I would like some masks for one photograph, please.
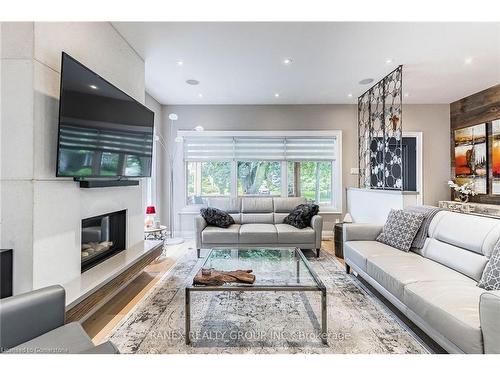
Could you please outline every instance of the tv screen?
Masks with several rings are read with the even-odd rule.
[[[68,55],[63,53],[62,58],[57,161],[57,176],[82,178],[89,177],[151,177],[154,113],[150,110]]]

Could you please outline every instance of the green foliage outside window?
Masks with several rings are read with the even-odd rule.
[[[223,162],[213,161],[211,162],[203,162],[201,168],[201,195],[230,195],[231,169],[230,162]]]
[[[251,162],[238,162],[238,195],[281,195],[281,162],[276,162],[253,161]]]
[[[294,162],[290,161],[286,163],[287,186],[288,196],[300,196],[320,204],[332,205],[332,161],[308,161]],[[203,197],[212,196],[231,196],[231,170],[234,163],[227,161],[210,161],[208,162],[188,162],[186,166],[187,197],[189,203],[202,203]],[[252,195],[264,195],[281,196],[281,169],[282,163],[278,161],[240,161],[236,163],[237,185],[237,196]]]
[[[330,203],[332,199],[332,164],[330,161],[318,162],[310,161],[312,162],[288,162],[288,196],[302,196],[309,200],[319,203]],[[298,177],[298,183],[295,181]]]

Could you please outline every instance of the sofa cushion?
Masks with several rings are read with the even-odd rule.
[[[438,240],[434,238],[428,238],[421,252],[422,255],[427,258],[444,265],[474,279],[478,282],[488,261],[488,260],[485,256]]]
[[[494,250],[485,268],[481,278],[478,284],[479,287],[490,291],[493,290],[500,290],[500,240],[496,245]]]
[[[424,215],[419,213],[402,210],[391,209],[383,229],[382,233],[378,236],[376,240],[404,251],[408,252],[417,233],[424,219]]]
[[[245,224],[241,225],[239,233],[239,243],[257,244],[262,243],[260,244],[278,243],[278,237],[276,228],[274,224],[267,224],[257,223],[255,224]]]
[[[283,223],[291,225],[297,228],[302,229],[310,226],[311,221],[312,217],[318,214],[319,210],[319,206],[315,204],[300,204],[292,210],[288,216],[283,219]]]
[[[227,228],[231,225],[235,223],[234,219],[226,212],[222,210],[212,207],[208,207],[206,208],[202,208],[200,211],[201,216],[205,219],[208,224],[222,228]]]
[[[380,256],[367,259],[367,273],[381,285],[398,299],[402,300],[405,285],[421,281],[456,281],[473,282],[471,279],[453,270],[414,253],[402,253],[403,256]]]
[[[270,224],[274,224],[274,214],[272,213],[244,213],[242,214],[241,215],[241,224],[250,224],[259,223]]]
[[[429,228],[429,237],[455,246],[464,249],[489,257],[494,249],[496,243],[500,237],[500,222],[498,219],[458,213],[447,211],[439,211],[432,221]]]
[[[399,256],[403,256],[406,254],[398,250],[385,244],[375,241],[349,241],[344,243],[343,247],[345,260],[347,259],[363,271],[366,272],[367,259],[372,257],[386,255]]]
[[[426,281],[409,284],[405,288],[403,302],[408,307],[428,324],[466,353],[483,353],[482,334],[480,326],[479,309],[480,296],[484,291],[476,286],[474,280],[466,281]]]
[[[277,224],[283,224],[284,222],[285,217],[286,217],[290,214],[288,213],[274,213],[274,223]]]
[[[272,199],[274,199],[274,212],[277,213],[289,213],[296,207],[301,204],[305,204],[307,200],[303,197],[277,197]]]
[[[287,224],[275,224],[278,236],[278,242],[285,244],[294,244],[315,243],[315,231],[310,227],[299,229]]]
[[[273,198],[248,197],[243,197],[241,204],[241,213],[273,213]]]
[[[214,226],[209,226],[205,228],[202,232],[202,238],[204,243],[211,244],[238,244],[239,236],[240,224],[233,224],[226,228],[221,228]]]
[[[73,322],[57,328],[11,349],[6,353],[31,354],[40,354],[44,353],[51,354],[74,354],[79,353],[94,347],[93,343],[80,324],[76,322]]]
[[[229,213],[239,213],[241,209],[241,198],[217,197],[211,197],[213,198],[208,198],[207,202],[209,207],[214,207]]]

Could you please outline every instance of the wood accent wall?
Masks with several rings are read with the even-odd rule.
[[[478,124],[487,123],[488,153],[488,195],[481,194],[471,198],[472,202],[486,203],[491,204],[500,204],[500,195],[491,195],[492,187],[491,154],[492,146],[491,127],[491,122],[500,118],[500,84],[464,98],[450,104],[450,112],[451,166],[451,176],[455,177],[454,152],[454,130]],[[451,198],[454,198],[452,191]]]

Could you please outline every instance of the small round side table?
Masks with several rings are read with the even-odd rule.
[[[147,240],[159,240],[163,241],[166,239],[167,235],[166,230],[167,232],[167,227],[161,224],[159,228],[151,227],[145,227],[144,230],[144,239]]]

